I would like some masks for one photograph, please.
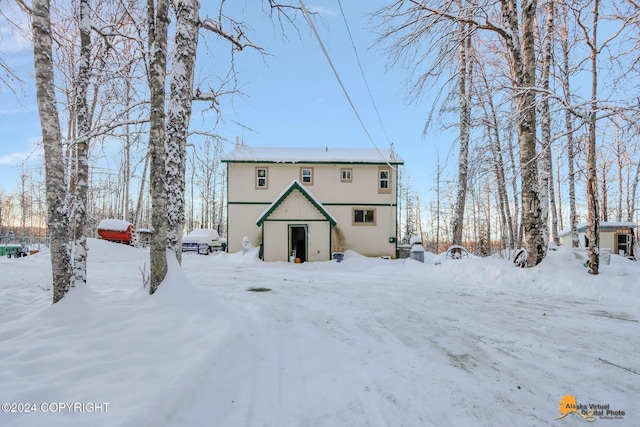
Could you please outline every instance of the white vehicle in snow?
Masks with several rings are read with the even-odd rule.
[[[182,247],[182,252],[196,252],[200,254],[208,255],[210,252],[217,251],[225,251],[225,245],[221,240],[216,230],[210,229],[197,229],[188,234],[183,240]]]

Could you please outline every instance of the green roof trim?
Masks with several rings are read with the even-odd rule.
[[[264,160],[244,160],[226,159],[222,159],[221,163],[244,163],[257,164],[257,163],[264,164],[293,164],[297,165],[314,164],[328,164],[351,165],[404,165],[404,161],[391,161],[387,162],[383,160],[377,161],[360,161],[356,160],[352,161],[347,160],[337,161],[319,161],[315,160],[307,161],[303,160],[297,161],[286,161]]]
[[[269,207],[258,219],[256,223],[260,227],[267,219],[281,204],[296,188],[330,223],[331,227],[335,227],[337,223],[335,219],[313,195],[297,180],[294,180],[287,188]]]

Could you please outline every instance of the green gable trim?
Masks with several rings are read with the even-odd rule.
[[[286,191],[284,191],[280,197],[272,203],[271,207],[260,217],[256,223],[260,227],[267,219],[280,205],[296,188],[330,223],[332,228],[336,226],[336,222],[333,218],[319,202],[296,180],[290,185]]]

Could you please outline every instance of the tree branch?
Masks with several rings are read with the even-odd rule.
[[[199,21],[198,25],[201,28],[212,32],[231,42],[235,50],[241,51],[246,48],[253,48],[259,51],[263,51],[263,49],[249,41],[245,35],[240,24],[235,23],[234,29],[237,35],[235,35],[225,30],[220,22],[213,21],[211,18],[205,17]]]

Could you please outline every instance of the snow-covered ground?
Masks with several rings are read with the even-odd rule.
[[[141,285],[147,251],[90,239],[88,288],[75,290],[53,307],[51,303],[49,255],[45,252],[21,259],[0,259],[0,399],[3,403],[0,426],[433,426],[580,426],[586,421],[574,412],[559,420],[562,396],[574,396],[579,405],[601,404],[618,413],[617,420],[595,412],[598,425],[640,426],[640,265],[614,256],[597,277],[588,275],[579,258],[566,248],[550,252],[539,268],[519,269],[497,258],[449,260],[426,253],[426,261],[369,259],[347,252],[345,261],[297,264],[259,262],[254,251],[244,254],[185,255],[182,268],[171,264],[169,277],[152,298]],[[253,292],[248,288],[267,288],[271,291]]]

